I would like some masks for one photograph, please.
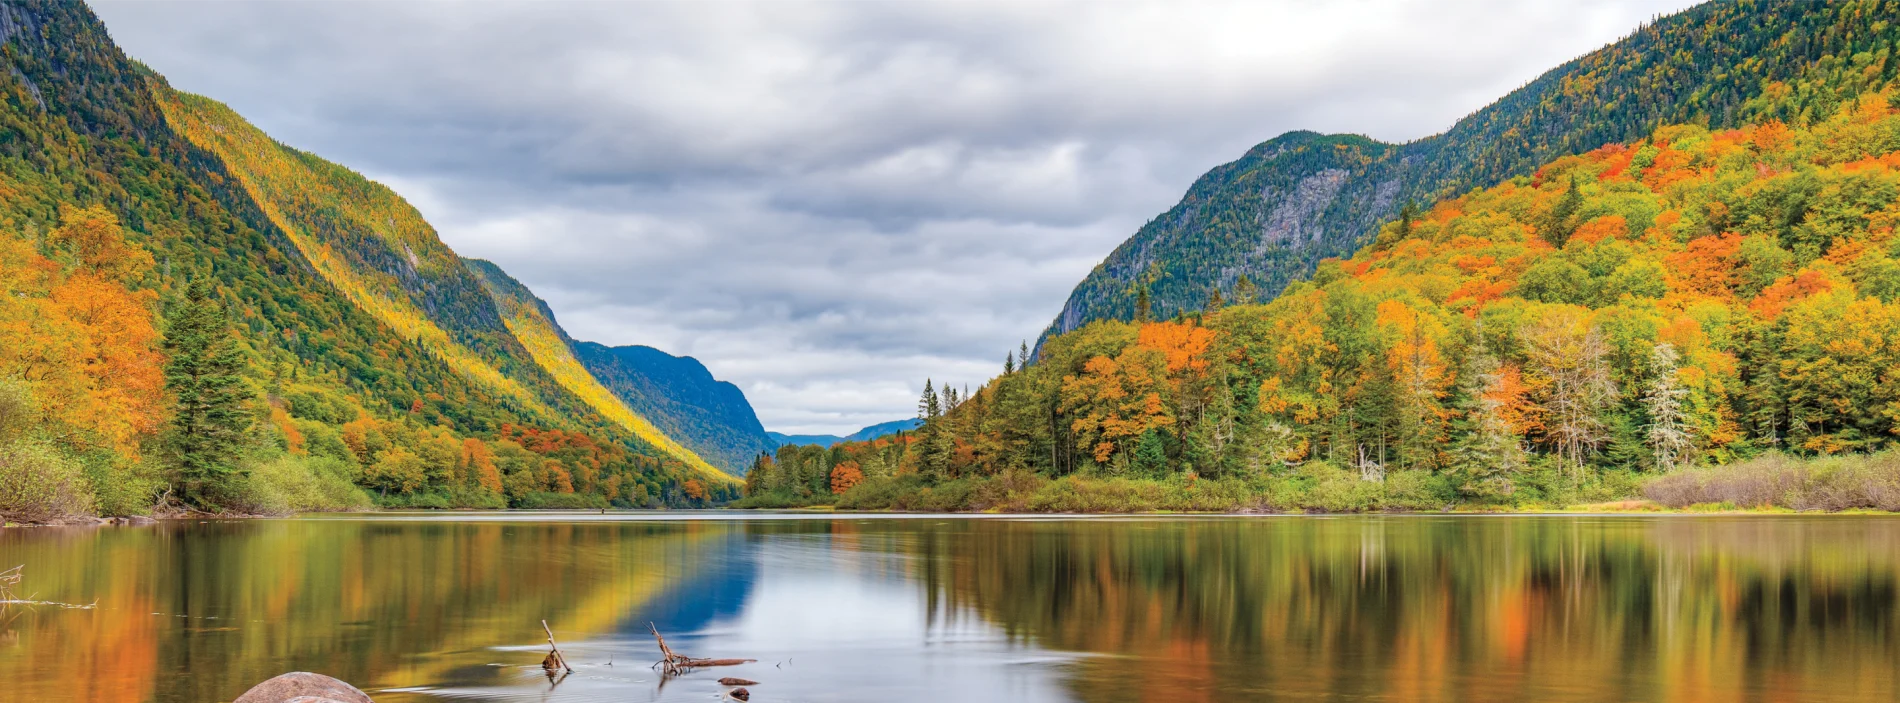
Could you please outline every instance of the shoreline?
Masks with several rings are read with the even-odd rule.
[[[1265,517],[1292,518],[1391,517],[1629,517],[1634,516],[1705,517],[1764,516],[1812,517],[1817,516],[1866,517],[1900,517],[1900,512],[1870,509],[1828,510],[1798,510],[1776,507],[1749,508],[1709,507],[1669,508],[1653,504],[1619,505],[1637,500],[1555,507],[1545,506],[1501,509],[1389,510],[1342,512],[1249,510],[1227,511],[1044,512],[966,511],[838,510],[825,506],[773,508],[710,508],[692,511],[635,509],[601,511],[548,509],[447,509],[357,510],[278,514],[228,514],[212,515],[76,517],[40,522],[0,521],[0,529],[44,527],[140,527],[187,522],[287,519],[329,515],[360,516],[391,515],[443,515],[490,516],[511,515],[586,516],[661,516],[672,514],[692,515],[696,520],[724,514],[740,520],[755,515],[886,517],[927,516],[981,518]]]

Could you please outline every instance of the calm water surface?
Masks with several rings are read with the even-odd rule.
[[[1079,519],[921,516],[732,519],[731,515],[394,515],[0,531],[0,568],[25,565],[19,596],[95,607],[15,606],[0,612],[0,701],[228,701],[256,682],[293,669],[322,672],[353,682],[380,700],[718,701],[718,676],[754,678],[753,701],[1796,701],[1900,699],[1900,520],[1874,517],[1252,517]],[[652,621],[682,653],[761,660],[665,681],[648,666],[659,657],[647,624]],[[539,668],[546,618],[578,670],[552,682]]]

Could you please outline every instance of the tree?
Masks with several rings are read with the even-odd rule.
[[[1514,492],[1513,476],[1523,470],[1527,463],[1527,455],[1513,417],[1523,402],[1523,388],[1516,380],[1515,370],[1504,367],[1488,353],[1478,352],[1467,364],[1465,394],[1468,399],[1465,408],[1464,433],[1453,449],[1453,470],[1465,477],[1458,491],[1468,495],[1484,497],[1502,497]]]
[[[857,462],[846,460],[834,466],[829,475],[831,493],[836,494],[843,494],[864,479],[860,466]]]
[[[1565,244],[1576,227],[1575,216],[1583,204],[1584,200],[1574,175],[1568,178],[1568,185],[1565,191],[1547,214],[1539,229],[1543,238],[1553,246],[1561,249]]]
[[[209,282],[202,277],[188,286],[183,300],[176,305],[167,319],[163,348],[169,359],[165,367],[165,387],[173,398],[171,421],[166,441],[172,460],[172,479],[187,505],[213,509],[229,481],[242,474],[236,461],[252,419],[246,404],[250,396],[240,375],[244,360]]]
[[[944,425],[943,412],[940,398],[933,388],[932,381],[927,379],[925,388],[919,403],[920,418],[925,421],[918,430],[919,438],[918,466],[922,475],[929,480],[935,481],[947,478],[950,460],[954,447],[954,441]]]
[[[1240,305],[1250,305],[1256,302],[1259,288],[1243,273],[1238,279],[1233,290],[1234,303]]]
[[[1555,311],[1525,329],[1524,340],[1536,386],[1540,389],[1545,438],[1574,471],[1581,473],[1584,456],[1605,441],[1606,429],[1601,415],[1617,397],[1617,389],[1607,362],[1608,348],[1601,329],[1569,311]]]
[[[1654,346],[1649,364],[1653,379],[1644,392],[1644,406],[1649,418],[1646,441],[1653,451],[1657,467],[1664,471],[1674,470],[1694,449],[1694,440],[1686,419],[1683,402],[1689,392],[1679,384],[1678,354],[1674,346],[1665,342]]]

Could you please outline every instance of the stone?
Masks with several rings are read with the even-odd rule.
[[[233,703],[374,703],[368,695],[351,685],[335,678],[308,672],[292,672],[267,680],[255,686],[236,699]]]

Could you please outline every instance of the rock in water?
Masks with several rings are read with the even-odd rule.
[[[730,697],[742,701],[748,701],[750,696],[749,691],[745,688],[736,688],[729,692]]]
[[[349,684],[331,677],[307,672],[292,672],[270,679],[255,686],[236,699],[233,703],[373,703],[372,699],[360,690]]]

